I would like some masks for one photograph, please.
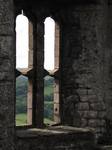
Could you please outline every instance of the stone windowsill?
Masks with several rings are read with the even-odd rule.
[[[104,146],[100,147],[100,150],[112,150],[112,145],[107,145],[109,146]]]
[[[29,138],[36,137],[34,138],[42,136],[46,137],[45,136],[59,135],[63,135],[67,134],[65,135],[69,134],[67,135],[73,134],[77,134],[75,135],[79,134],[86,135],[84,134],[88,135],[89,133],[89,135],[93,132],[89,129],[83,128],[79,128],[67,126],[54,126],[52,127],[38,128],[22,129],[17,129],[16,132],[16,136],[19,138]]]

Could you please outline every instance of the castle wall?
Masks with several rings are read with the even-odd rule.
[[[8,149],[13,150],[22,150],[23,148],[28,150],[45,149],[52,138],[52,141],[49,145],[49,149],[62,149],[87,148],[92,149],[92,145],[86,145],[84,148],[85,140],[80,148],[79,142],[75,136],[76,141],[72,140],[75,135],[68,134],[70,135],[65,137],[66,141],[61,141],[65,133],[57,135],[51,135],[46,138],[42,132],[41,138],[39,138],[40,135],[32,133],[23,137],[20,129],[18,133],[15,127],[15,54],[15,36],[14,32],[15,28],[14,22],[17,14],[22,8],[26,10],[28,15],[31,11],[34,17],[37,29],[35,34],[37,44],[37,50],[36,55],[39,67],[37,66],[38,78],[37,82],[38,90],[40,94],[36,96],[41,99],[43,98],[43,78],[43,59],[44,55],[43,44],[43,25],[42,21],[51,13],[60,25],[60,65],[59,69],[60,73],[60,99],[59,110],[61,125],[66,125],[75,127],[92,128],[95,134],[95,140],[104,133],[107,119],[111,122],[112,118],[112,96],[111,92],[112,88],[112,81],[111,77],[112,71],[111,55],[112,44],[111,39],[112,24],[111,17],[112,11],[111,0],[109,4],[106,0],[91,1],[91,3],[87,2],[82,5],[81,3],[70,1],[69,5],[65,4],[63,1],[48,5],[44,0],[43,6],[39,0],[39,6],[36,1],[24,3],[25,1],[19,2],[16,0],[15,4],[13,1],[8,2],[0,0],[1,5],[0,6],[0,149],[4,150]],[[88,141],[88,133],[84,138]],[[77,140],[77,145],[72,146]],[[67,146],[66,140],[69,141]],[[41,111],[41,107],[40,109],[38,116]],[[90,141],[93,141],[93,136]],[[30,132],[27,129],[26,132]],[[72,136],[71,141],[70,136]]]
[[[61,64],[62,70],[61,68],[62,90],[62,114],[62,119],[63,123],[79,127],[92,127],[96,133],[96,138],[104,131],[105,123],[105,118],[110,114],[111,116],[111,110],[106,115],[107,107],[106,86],[105,86],[108,79],[106,75],[107,74],[106,69],[107,66],[105,66],[107,62],[105,60],[105,54],[108,48],[107,47],[108,17],[108,5],[103,5],[83,6],[77,7],[71,11],[70,10],[66,11],[65,20],[63,28],[63,48],[62,53]]]
[[[0,149],[4,150],[8,149],[12,150],[14,147],[14,79],[15,81],[14,72],[14,61],[15,56],[14,41],[14,7],[13,2],[12,0],[8,1],[0,0]]]

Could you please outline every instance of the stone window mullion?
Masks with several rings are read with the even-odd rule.
[[[35,107],[35,123],[36,127],[41,126],[43,126],[44,116],[44,77],[43,79],[44,75],[44,23],[42,22],[45,22],[41,20],[39,21],[38,19],[37,26],[37,33],[36,31],[37,37],[36,44],[37,48],[36,57],[36,92]]]

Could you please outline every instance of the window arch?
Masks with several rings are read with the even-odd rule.
[[[26,87],[24,90],[24,87],[26,84],[24,86],[24,81],[21,86],[20,84],[21,80],[25,81],[25,77],[27,78],[27,91],[26,96],[20,94],[17,98],[17,86],[16,87],[16,109],[17,111],[17,107],[22,107],[19,109],[23,109],[21,108],[26,105],[27,115],[26,121],[25,122],[23,121],[24,124],[32,125],[32,121],[33,107],[33,72],[33,37],[33,25],[31,21],[25,16],[22,14],[21,14],[16,17],[16,77],[20,76],[21,78],[20,80],[19,77],[16,81],[16,85],[19,84],[19,86],[22,90],[22,91],[26,90]],[[26,99],[27,97],[27,101],[28,102],[24,103],[24,99]],[[25,113],[23,110],[22,113]],[[21,124],[22,123],[18,124],[21,125]],[[22,104],[23,102],[23,106]],[[19,111],[18,113],[20,113]],[[19,100],[18,98],[19,97]],[[17,100],[18,99],[18,102]],[[17,104],[18,103],[20,104]],[[17,117],[16,118],[17,120]],[[17,126],[17,123],[16,124]]]
[[[52,39],[48,39],[49,41],[49,43],[51,46],[50,42],[54,43],[53,44],[53,46],[49,48],[48,46],[48,49],[52,48],[51,49],[51,51],[48,51],[47,54],[48,54],[47,56],[48,62],[51,58],[52,56],[53,60],[53,63],[51,60],[50,62],[49,66],[50,65],[52,62],[53,66],[50,66],[48,67],[53,69],[46,70],[49,71],[49,76],[50,76],[54,78],[54,122],[59,123],[60,121],[60,102],[59,91],[60,85],[59,81],[60,83],[59,79],[60,81],[59,68],[59,59],[60,51],[59,53],[60,47],[60,28],[58,23],[51,18],[49,17],[47,17],[45,21],[46,23],[47,21],[51,22],[50,28],[49,25],[48,27],[49,29],[46,31],[47,25],[45,27],[45,35],[47,33],[46,32],[49,32],[48,33],[49,36],[50,32],[52,36],[50,37],[46,35],[45,36],[45,45],[46,43],[46,38],[51,38]],[[46,50],[45,53],[46,55]],[[51,31],[52,29],[52,33]]]

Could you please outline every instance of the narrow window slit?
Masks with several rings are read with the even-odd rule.
[[[45,20],[45,26],[44,31],[45,29],[44,42],[44,68],[48,71],[53,70],[54,68],[54,26],[55,24],[53,19],[49,17],[48,16]],[[49,76],[45,76],[44,79],[44,122],[45,124],[54,122],[54,78]]]
[[[27,17],[23,15],[23,9],[21,12],[22,14],[17,16],[16,19],[16,70],[20,72],[19,73],[20,76],[16,78],[16,107],[15,122],[16,126],[25,125],[29,124],[29,116],[31,117],[31,115],[29,115],[29,110],[31,108],[31,104],[28,102],[32,100],[31,94],[29,94],[29,82],[30,80],[28,74],[27,76],[29,69],[28,70],[29,66],[29,50],[30,52],[29,45],[29,22]],[[31,120],[30,123],[31,125]]]
[[[58,123],[60,122],[60,118],[59,109],[60,105],[59,98],[59,37],[59,26],[52,18],[48,17],[45,20],[45,24],[44,47],[44,68],[49,72],[49,76],[46,76],[44,79],[44,123]],[[50,119],[48,122],[46,122],[45,118]]]

